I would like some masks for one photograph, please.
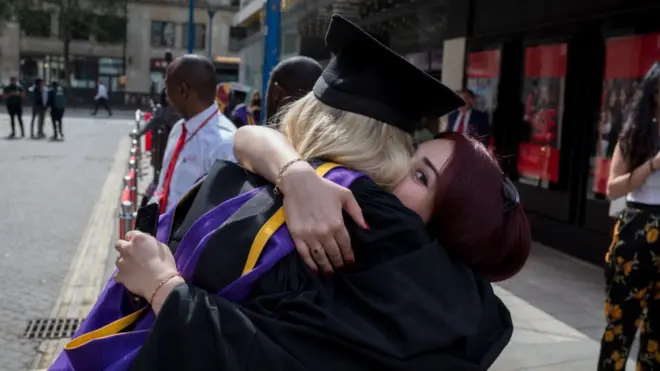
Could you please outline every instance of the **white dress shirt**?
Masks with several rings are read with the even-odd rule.
[[[43,87],[42,92],[42,97],[44,106],[46,106],[48,101],[48,98],[49,88],[45,87]]]
[[[95,96],[94,100],[97,100],[102,98],[106,99],[108,98],[107,89],[104,84],[99,84],[98,87],[97,91],[97,95]]]
[[[471,113],[471,109],[469,110],[464,111],[466,112],[460,112],[459,110],[459,114],[457,116],[453,129],[455,132],[458,128],[459,124],[465,115],[465,119],[464,124],[462,128],[461,133],[465,135],[468,130],[468,127]]]
[[[180,153],[172,174],[166,208],[165,212],[170,210],[191,187],[194,183],[208,172],[217,160],[227,160],[234,161],[233,150],[233,137],[237,127],[219,111],[202,127],[197,131],[218,107],[215,103],[213,105],[187,121],[181,120],[174,125],[168,138],[157,189],[151,202],[158,202],[163,192],[165,177],[177,142],[182,132],[182,126],[185,125],[186,131],[186,141]]]

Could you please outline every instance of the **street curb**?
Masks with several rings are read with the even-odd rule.
[[[106,261],[110,253],[112,244],[116,231],[116,217],[118,210],[118,203],[121,193],[121,186],[126,170],[129,157],[130,137],[125,137],[120,140],[113,164],[107,176],[98,201],[95,205],[68,272],[57,300],[51,313],[51,318],[83,318],[91,309],[104,283],[104,276]],[[46,340],[39,345],[31,370],[47,369],[52,363],[68,339]]]

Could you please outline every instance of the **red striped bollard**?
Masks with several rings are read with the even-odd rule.
[[[144,151],[149,152],[151,152],[152,148],[152,134],[151,130],[150,130],[145,133],[144,147]],[[144,116],[145,123],[147,123],[152,120],[153,116],[151,112],[146,112]]]
[[[134,219],[133,209],[133,205],[131,201],[130,180],[130,176],[125,176],[123,180],[123,190],[121,195],[119,215],[119,238],[124,238],[127,232],[133,229]]]

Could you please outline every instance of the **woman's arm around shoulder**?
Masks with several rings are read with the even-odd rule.
[[[260,175],[278,186],[284,197],[284,207],[288,229],[292,236],[298,252],[307,265],[314,270],[320,269],[327,273],[332,272],[333,267],[340,268],[346,262],[351,263],[354,259],[350,244],[350,239],[345,227],[342,209],[363,228],[367,227],[358,204],[350,191],[328,180],[318,176],[310,164],[302,160],[289,141],[280,133],[272,129],[260,126],[244,126],[237,131],[234,140],[234,154],[237,160],[243,167]]]

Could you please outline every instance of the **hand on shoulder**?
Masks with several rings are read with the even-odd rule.
[[[284,197],[284,207],[288,228],[292,236],[298,252],[306,264],[316,272],[319,268],[328,274],[333,271],[333,267],[340,268],[346,263],[352,263],[354,258],[349,234],[345,227],[342,211],[346,211],[362,228],[368,228],[358,204],[351,191],[319,176],[307,162],[301,161],[288,167],[282,175],[281,190]]]

